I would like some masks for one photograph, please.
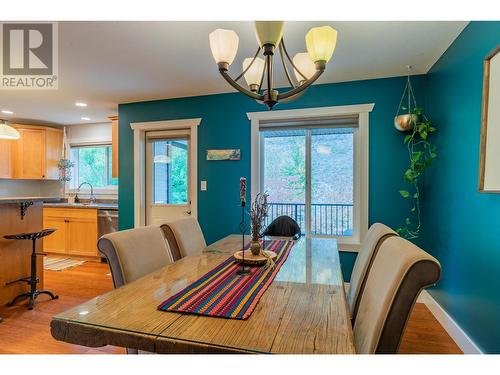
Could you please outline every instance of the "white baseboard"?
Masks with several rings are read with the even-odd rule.
[[[481,350],[444,309],[434,299],[426,290],[423,290],[419,296],[417,302],[423,303],[427,306],[434,316],[447,332],[450,336],[465,354],[483,354]]]

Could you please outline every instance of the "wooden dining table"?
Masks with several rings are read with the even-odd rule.
[[[225,260],[242,246],[241,236],[230,235],[214,243],[198,254],[185,257],[146,276],[53,317],[51,324],[51,335],[58,340],[89,347],[111,345],[159,353],[210,353],[347,354],[355,353],[352,331],[345,294],[336,240],[329,238],[315,238],[303,237],[296,241],[286,261],[248,319],[243,320],[161,311],[156,308],[165,300],[182,290]]]

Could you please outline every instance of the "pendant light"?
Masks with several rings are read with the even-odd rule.
[[[8,121],[0,119],[0,139],[15,140],[19,139],[20,137],[20,133],[14,128],[8,125]]]

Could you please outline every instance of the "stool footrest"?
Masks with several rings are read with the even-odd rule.
[[[31,283],[31,276],[26,276],[28,277],[25,277],[5,283],[6,286],[16,283],[21,282]],[[38,278],[36,281],[38,282]]]

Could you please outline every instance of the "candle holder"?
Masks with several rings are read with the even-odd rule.
[[[239,275],[247,274],[250,272],[249,267],[245,268],[245,260],[244,256],[245,252],[245,234],[248,228],[248,227],[245,222],[245,208],[246,204],[245,201],[241,201],[241,210],[242,212],[241,217],[241,221],[239,227],[242,237],[242,252],[243,260],[241,263],[241,267],[235,272]]]

